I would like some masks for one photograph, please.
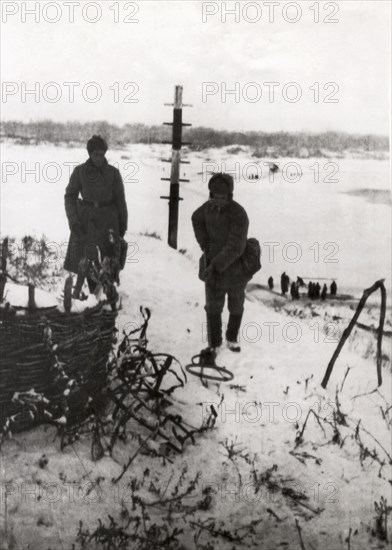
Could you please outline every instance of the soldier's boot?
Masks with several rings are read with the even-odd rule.
[[[216,358],[222,344],[222,323],[221,314],[211,314],[207,313],[207,325],[208,347],[202,350],[200,354],[200,364],[214,364]]]
[[[222,344],[222,321],[221,314],[211,314],[207,313],[207,323],[208,343],[210,348],[219,348]]]
[[[89,289],[90,294],[93,294],[95,291],[97,286],[97,282],[96,282],[92,279],[88,277],[87,280],[87,282]]]
[[[69,275],[66,279],[64,287],[64,292],[63,303],[65,311],[69,313],[71,311],[72,305],[72,295],[73,279],[72,275]]]
[[[72,296],[72,298],[76,299],[80,299],[80,294],[86,277],[88,272],[89,266],[89,262],[86,258],[82,258],[79,263],[78,266],[78,270],[77,279]]]
[[[238,335],[241,324],[242,318],[242,314],[230,314],[227,328],[226,335],[227,346],[230,351],[236,352],[240,352],[241,348],[238,342]]]

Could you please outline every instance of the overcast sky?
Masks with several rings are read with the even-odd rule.
[[[240,2],[236,16],[229,15],[224,23],[222,5],[232,9],[236,2],[140,1],[136,3],[111,1],[89,2],[74,2],[74,23],[70,22],[72,8],[61,2],[40,1],[37,15],[24,13],[25,8],[31,9],[36,2],[8,2],[2,0],[2,32],[1,75],[3,83],[1,110],[2,119],[34,120],[50,118],[57,121],[77,120],[81,121],[104,120],[118,124],[141,122],[158,125],[171,118],[170,110],[162,104],[172,101],[175,83],[184,85],[184,102],[193,104],[193,109],[185,109],[184,120],[194,124],[229,130],[290,131],[311,131],[338,130],[350,132],[389,134],[390,1],[297,2],[302,12],[284,2],[275,7],[274,21],[270,22],[271,11],[266,2]],[[39,94],[23,96],[24,88],[33,88],[39,82]],[[70,86],[65,82],[75,82],[74,102],[70,102]],[[225,88],[237,89],[238,95],[224,95]],[[276,82],[273,101],[271,85],[267,82]],[[93,103],[97,93],[103,94],[98,102]],[[320,21],[316,23],[316,10],[318,4]],[[139,22],[125,23],[125,17]],[[210,93],[204,97],[206,82]],[[324,19],[339,20],[328,24]]]

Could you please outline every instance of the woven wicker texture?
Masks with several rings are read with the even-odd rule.
[[[112,347],[113,330],[117,312],[110,310],[101,302],[97,306],[82,313],[62,313],[55,309],[44,313],[38,310],[21,317],[0,309],[0,433],[8,417],[15,417],[10,426],[11,431],[19,431],[48,420],[43,413],[44,408],[49,411],[54,419],[63,414],[65,400],[64,391],[69,380],[75,380],[72,391],[66,401],[68,423],[76,420],[82,412],[89,397],[97,393],[106,380],[106,363]],[[32,389],[43,394],[50,404],[39,406],[33,419],[29,407],[23,406],[12,401],[15,392],[27,392]],[[50,331],[52,345],[48,346],[47,331]]]

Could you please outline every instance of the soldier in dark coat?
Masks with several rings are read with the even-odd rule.
[[[331,296],[336,296],[337,292],[337,285],[335,281],[333,280],[330,286],[330,292]]]
[[[108,146],[104,139],[99,136],[94,136],[87,142],[88,160],[74,169],[65,192],[65,209],[71,232],[64,267],[65,269],[74,273],[78,273],[80,261],[85,258],[91,260],[95,263],[99,263],[99,257],[111,257],[121,236],[123,237],[127,229],[128,215],[123,183],[119,170],[113,166],[109,165],[105,157]],[[94,292],[96,284],[91,278],[87,278],[90,292]]]
[[[311,281],[309,281],[308,286],[308,297],[311,299],[313,299],[313,282]]]
[[[290,288],[290,292],[292,299],[293,300],[297,299],[296,296],[296,283],[293,281],[291,284]]]
[[[282,295],[284,295],[288,292],[289,288],[290,279],[288,275],[284,272],[283,272],[281,276],[281,289]]]
[[[327,296],[327,285],[325,284],[324,283],[323,288],[321,292],[321,300],[325,300]]]
[[[314,297],[316,298],[320,298],[320,293],[321,287],[319,283],[318,282],[315,284],[314,291]]]
[[[299,286],[297,282],[295,285],[295,297],[296,299],[300,299]]]
[[[268,285],[270,290],[273,290],[274,286],[273,278],[271,275],[268,279]]]
[[[233,200],[233,191],[234,185],[233,178],[227,174],[220,173],[212,176],[209,182],[210,199],[198,208],[192,215],[192,223],[196,238],[203,252],[199,267],[199,278],[206,282],[206,302],[208,341],[210,349],[216,354],[222,343],[222,322],[221,315],[223,310],[226,293],[228,297],[229,320],[226,333],[227,347],[233,351],[241,351],[237,340],[244,308],[245,290],[246,285],[250,278],[244,271],[241,258],[246,248],[249,220],[246,212],[242,206]]]

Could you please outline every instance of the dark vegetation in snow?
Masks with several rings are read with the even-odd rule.
[[[389,138],[385,136],[380,136],[368,134],[353,134],[331,131],[321,133],[303,132],[290,133],[282,131],[278,132],[258,132],[254,131],[238,132],[201,127],[194,127],[184,130],[184,140],[192,142],[190,148],[194,150],[201,150],[212,147],[217,148],[233,145],[254,147],[254,153],[256,157],[269,156],[281,156],[296,157],[301,156],[301,150],[306,149],[309,156],[320,157],[324,156],[323,150],[339,153],[351,149],[365,153],[372,152],[387,153],[389,149]],[[38,144],[43,142],[56,143],[67,143],[74,146],[85,143],[94,134],[99,134],[106,138],[112,147],[121,147],[131,143],[160,143],[165,140],[169,140],[171,130],[167,127],[159,125],[150,126],[140,123],[126,124],[121,127],[103,121],[82,123],[74,121],[63,123],[50,120],[44,120],[26,123],[17,121],[3,121],[1,125],[1,137],[16,139],[21,144]],[[236,152],[240,152],[242,148],[238,147]]]

